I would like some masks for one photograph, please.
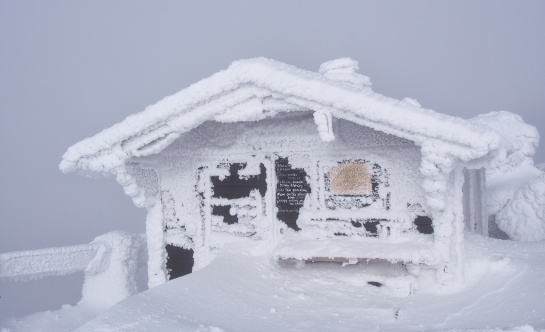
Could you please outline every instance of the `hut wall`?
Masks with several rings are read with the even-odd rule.
[[[195,269],[205,266],[214,254],[238,236],[270,239],[289,228],[298,229],[296,218],[303,208],[309,211],[334,213],[387,210],[391,213],[407,213],[413,218],[429,215],[421,184],[422,178],[419,169],[421,159],[420,148],[409,141],[343,120],[334,119],[333,128],[336,139],[332,142],[324,142],[320,139],[311,112],[291,112],[256,122],[219,123],[209,121],[183,135],[160,154],[153,157],[159,176],[165,244],[193,251]],[[355,184],[351,186],[346,174],[359,174]]]

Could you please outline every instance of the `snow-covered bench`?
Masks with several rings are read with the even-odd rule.
[[[314,261],[359,262],[378,260],[388,261],[394,263],[398,262],[433,266],[441,261],[439,252],[434,248],[433,241],[417,235],[409,239],[392,241],[371,237],[350,237],[314,238],[308,237],[303,234],[294,234],[285,236],[272,254],[275,259]]]
[[[297,232],[290,232],[284,236],[273,252],[273,258],[278,261],[313,262],[331,262],[347,264],[364,263],[395,264],[400,263],[405,265],[406,271],[404,276],[369,276],[376,279],[371,285],[386,285],[399,295],[410,295],[418,286],[416,280],[413,276],[417,274],[422,266],[434,267],[442,262],[440,252],[436,249],[432,236],[419,233],[409,214],[404,212],[367,209],[366,211],[353,211],[349,210],[339,211],[312,211],[308,209],[302,209],[296,225],[301,229]]]
[[[314,233],[316,237],[329,237],[340,234],[348,236],[356,235],[377,237],[383,239],[390,239],[394,240],[402,237],[403,234],[414,228],[411,218],[407,212],[392,211],[380,209],[365,209],[365,211],[357,210],[327,210],[313,211],[309,209],[302,208],[297,223],[299,227],[306,233]]]

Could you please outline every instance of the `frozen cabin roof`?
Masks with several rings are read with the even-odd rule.
[[[342,118],[390,134],[408,139],[421,146],[428,144],[432,148],[437,148],[465,161],[481,158],[499,147],[500,141],[499,135],[487,126],[460,118],[438,113],[421,107],[415,100],[408,98],[401,100],[392,99],[372,91],[369,78],[357,73],[358,63],[350,58],[343,58],[323,63],[318,73],[304,70],[271,59],[256,58],[236,61],[227,68],[149,106],[142,112],[129,116],[123,121],[70,147],[64,155],[59,167],[63,172],[78,171],[108,173],[123,165],[130,158],[159,153],[182,134],[209,120],[221,122],[256,121],[287,111],[313,111],[331,117]]]

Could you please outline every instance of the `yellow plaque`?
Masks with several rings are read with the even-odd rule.
[[[341,164],[330,168],[330,190],[333,194],[342,195],[352,195],[357,196],[370,195],[372,192],[372,187],[371,174],[365,164],[354,163],[356,164]]]

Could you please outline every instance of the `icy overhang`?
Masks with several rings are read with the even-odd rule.
[[[452,156],[465,161],[481,158],[499,147],[500,138],[496,132],[485,126],[423,108],[409,99],[396,100],[371,91],[369,79],[356,73],[357,62],[347,58],[331,61],[322,65],[319,73],[302,70],[290,65],[264,58],[235,61],[230,67],[196,83],[148,107],[142,112],[129,116],[123,121],[103,131],[72,146],[65,152],[59,168],[64,172],[79,170],[86,172],[109,173],[122,166],[130,158],[158,153],[180,136],[208,120],[214,120],[222,122],[256,121],[273,116],[283,111],[320,110],[324,115],[348,120],[390,134],[411,140],[420,145],[427,144],[448,152]],[[326,133],[325,139],[331,139],[330,133]]]

